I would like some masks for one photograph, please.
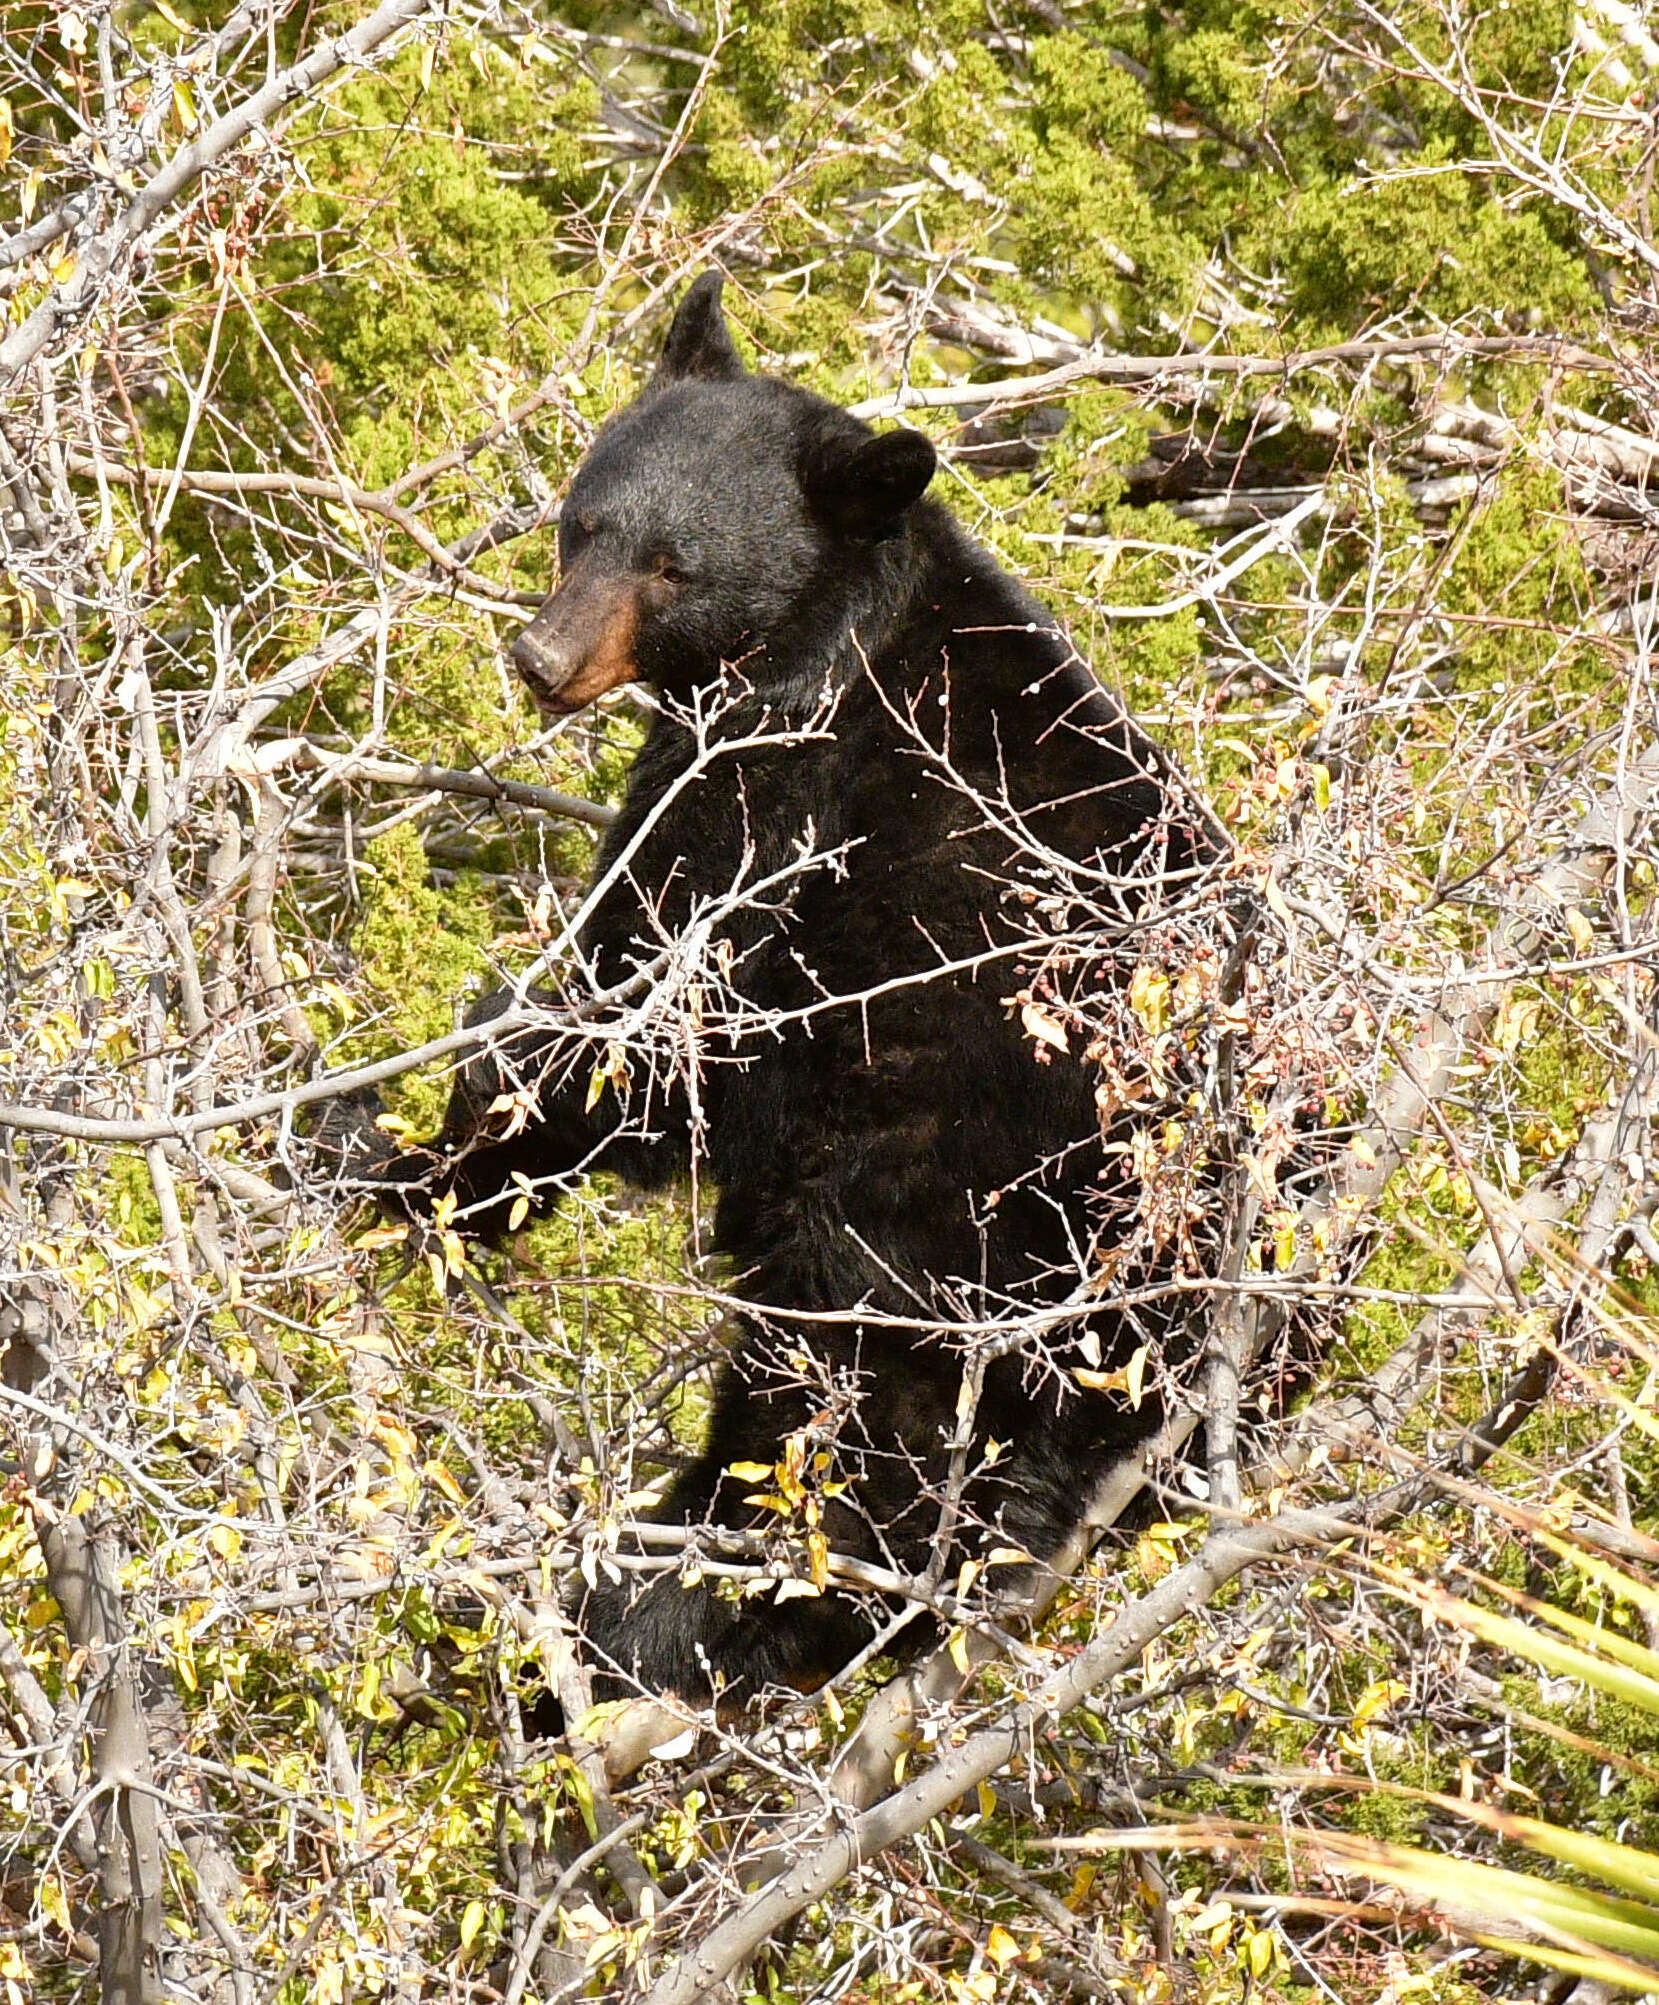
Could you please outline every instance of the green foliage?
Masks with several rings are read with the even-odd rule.
[[[413,823],[407,821],[369,844],[364,861],[366,884],[363,915],[355,940],[361,978],[374,1003],[373,1027],[360,1035],[359,1047],[375,1057],[428,1041],[453,1027],[456,1004],[485,972],[492,927],[488,901],[468,893],[464,878],[458,896],[443,896],[431,885],[421,835]],[[445,1079],[408,1079],[401,1088],[402,1113],[415,1129],[435,1129],[448,1091]]]
[[[593,83],[568,70],[552,92],[496,43],[460,31],[451,57],[423,83],[414,51],[384,70],[355,80],[338,94],[302,149],[310,183],[268,245],[262,288],[272,300],[264,331],[292,368],[311,364],[322,388],[338,387],[356,474],[370,488],[407,469],[413,451],[431,450],[485,365],[532,368],[549,360],[555,339],[572,331],[577,304],[549,260],[558,217],[592,187],[578,133],[599,114]],[[381,440],[379,426],[387,423],[412,428]]]
[[[1112,50],[1077,34],[1055,34],[1034,41],[1030,54],[1035,130],[1044,142],[1068,133],[1076,140],[1128,155],[1141,135],[1147,107],[1143,90],[1114,62]]]
[[[1501,676],[1522,686],[1545,679],[1560,696],[1599,687],[1605,679],[1605,662],[1581,646],[1564,655],[1553,628],[1574,626],[1593,595],[1580,547],[1573,534],[1560,476],[1547,468],[1518,468],[1489,502],[1474,505],[1446,572],[1444,590],[1447,609],[1469,622],[1464,654],[1472,680]],[[1483,615],[1499,615],[1505,625],[1482,626]]]
[[[1366,317],[1386,315],[1409,306],[1448,320],[1481,310],[1494,300],[1524,300],[1540,324],[1570,328],[1589,310],[1594,296],[1581,260],[1553,240],[1535,212],[1507,213],[1440,148],[1400,177],[1370,182],[1317,183],[1301,192],[1289,208],[1280,239],[1292,304],[1303,324],[1299,332],[1309,344],[1341,338],[1357,306]]]

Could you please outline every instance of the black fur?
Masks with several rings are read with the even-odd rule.
[[[559,532],[566,573],[624,597],[637,671],[663,698],[596,870],[639,847],[580,935],[583,983],[621,984],[710,898],[784,868],[806,835],[841,858],[723,921],[731,985],[754,1009],[782,1013],[782,1026],[709,1042],[699,1079],[705,1174],[719,1187],[714,1241],[753,1312],[718,1383],[709,1442],[661,1507],[666,1519],[777,1528],[780,1520],[743,1502],[756,1480],[722,1475],[733,1462],[771,1463],[800,1435],[811,1480],[847,1483],[821,1520],[833,1548],[915,1573],[933,1557],[966,1345],[948,1327],[1064,1300],[1078,1284],[1077,1247],[1122,1235],[1133,1192],[1101,1141],[1090,1072],[1073,1057],[1042,1064],[1014,1008],[1020,958],[940,972],[1030,934],[1017,886],[1043,883],[1008,831],[1017,814],[1034,842],[1132,881],[1191,873],[1210,841],[1157,751],[1108,696],[1044,609],[923,492],[934,458],[919,434],[876,434],[835,406],[777,380],[743,374],[707,278],[686,297],[650,389],[604,429],[573,483]],[[462,1229],[500,1232],[518,1173],[555,1202],[550,1182],[599,1165],[652,1188],[686,1174],[694,1125],[685,1089],[643,1077],[586,1105],[598,1045],[577,1037],[521,1033],[461,1073],[436,1153],[412,1152],[387,1168],[387,1183],[456,1195]],[[581,1619],[605,1689],[748,1694],[772,1680],[809,1686],[845,1662],[873,1633],[869,1606],[847,1595],[730,1601],[672,1575],[588,1595]],[[988,1366],[973,1441],[1006,1445],[969,1489],[949,1559],[991,1543],[1051,1554],[1074,1525],[1092,1484],[1149,1426],[1154,1411],[1076,1389],[1080,1318]],[[719,691],[728,701],[714,736],[810,729],[807,741],[723,756],[640,835],[694,755],[694,734],[676,709]],[[489,1105],[514,1080],[537,1087],[536,1118],[507,1140]],[[525,635],[519,659],[534,688],[548,655],[537,635],[570,628],[557,593]],[[1097,1306],[1086,1319],[1108,1365],[1142,1339],[1121,1313]],[[951,782],[929,744],[993,804],[991,817]]]

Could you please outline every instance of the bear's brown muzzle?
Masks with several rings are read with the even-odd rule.
[[[602,572],[587,554],[574,565],[513,644],[510,657],[541,711],[552,716],[571,715],[639,674],[635,651],[642,580],[628,573]]]

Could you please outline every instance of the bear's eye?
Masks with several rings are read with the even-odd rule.
[[[683,585],[690,582],[690,573],[680,565],[667,558],[659,558],[655,565],[655,575],[662,581],[671,585]]]

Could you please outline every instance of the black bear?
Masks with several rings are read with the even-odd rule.
[[[713,1240],[746,1307],[717,1386],[706,1448],[674,1481],[657,1515],[677,1525],[779,1530],[786,1504],[806,1591],[736,1599],[673,1572],[588,1593],[579,1620],[603,1690],[742,1699],[771,1682],[809,1688],[857,1655],[888,1616],[878,1599],[836,1590],[830,1553],[912,1579],[997,1545],[1048,1556],[1075,1526],[1092,1484],[1150,1424],[1152,1409],[1078,1385],[1170,1328],[1115,1301],[1104,1250],[1129,1238],[1139,1191],[1096,1106],[1093,1074],[1019,994],[1064,921],[1040,917],[1070,873],[1115,902],[1126,935],[1189,890],[1217,849],[1209,821],[1040,606],[925,493],[936,456],[918,433],[874,431],[822,397],[743,368],[710,273],[684,297],[648,389],[603,429],[574,479],[559,520],[561,582],[513,647],[515,664],[545,713],[565,714],[636,678],[656,699],[618,821],[607,831],[562,990],[538,992],[543,1022],[524,1028],[525,996],[502,990],[473,1014],[502,1033],[459,1073],[441,1137],[380,1170],[385,1201],[419,1211],[445,1196],[444,1218],[487,1238],[592,1167],[658,1187],[697,1167],[718,1189]],[[594,1091],[606,1035],[631,1039],[632,1060]],[[652,1028],[641,1000],[668,985],[678,1006]]]

